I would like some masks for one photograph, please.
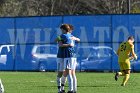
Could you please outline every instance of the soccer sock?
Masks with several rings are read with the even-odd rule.
[[[118,72],[119,76],[124,76],[125,75],[124,72]]]
[[[61,90],[64,90],[64,86],[66,82],[66,77],[62,76],[61,81]]]
[[[69,74],[68,77],[69,91],[73,91],[73,79],[71,74]]]
[[[0,93],[4,93],[4,87],[0,78],[0,90],[1,92]]]
[[[61,78],[59,77],[57,77],[57,82],[58,90],[60,93],[61,89]]]
[[[122,84],[124,84],[124,86],[127,82],[130,76],[130,74],[125,74]]]
[[[73,91],[76,92],[77,90],[77,80],[76,75],[73,75]]]

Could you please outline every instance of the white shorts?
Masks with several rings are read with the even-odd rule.
[[[64,69],[68,69],[75,70],[76,68],[77,62],[77,58],[64,58]]]
[[[64,58],[57,58],[57,71],[64,71]]]

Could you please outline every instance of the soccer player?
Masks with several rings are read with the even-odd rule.
[[[57,55],[57,67],[58,73],[57,78],[58,92],[59,93],[65,93],[64,86],[65,81],[66,83],[66,77],[63,77],[63,81],[62,79],[63,83],[61,83],[62,75],[64,72],[65,74],[64,69],[64,65],[63,67],[64,63],[64,55],[65,55],[64,51],[64,47],[70,47],[74,45],[70,43],[68,44],[63,44],[63,39],[61,37],[64,35],[63,34],[68,33],[64,30],[62,30],[62,34],[62,35],[58,36],[55,41],[58,42],[59,47]],[[67,29],[69,32],[71,28],[70,27],[68,24],[64,24],[60,26],[62,27],[66,27],[63,29]],[[72,39],[76,39],[78,38],[72,37]]]
[[[57,72],[58,70],[57,79],[58,93],[65,93],[65,91],[63,90],[61,90],[61,79],[63,74],[64,68],[64,55],[63,57],[64,52],[64,48],[63,47],[59,47],[57,55]],[[55,41],[56,42],[58,42],[58,45],[61,45],[62,43],[61,35],[57,37]],[[64,34],[63,30],[62,33],[63,34]],[[64,76],[63,78],[66,80]]]
[[[71,73],[73,82],[73,92],[76,93],[77,89],[77,80],[75,72],[76,67],[77,63],[77,60],[75,56],[73,57],[71,56],[72,61],[71,64]],[[70,42],[72,46],[73,44],[72,48],[74,49],[74,47],[75,43],[74,45],[75,41],[81,42],[80,41],[80,39],[75,37],[72,35],[73,36],[69,37],[69,42],[70,40],[69,44]],[[65,80],[68,74],[69,73],[65,73],[68,71],[66,69],[66,71],[63,75],[62,80],[62,89],[63,91],[64,87],[66,80]],[[69,24],[70,30],[71,31],[67,32],[67,34],[71,34],[73,30],[74,29],[72,25]],[[72,85],[68,85],[71,86],[72,86]],[[66,64],[65,65],[66,67]]]
[[[121,43],[117,52],[118,57],[118,61],[120,68],[121,72],[117,72],[115,76],[115,80],[117,81],[119,76],[124,76],[123,82],[122,82],[121,86],[125,86],[128,80],[129,80],[131,67],[130,62],[130,60],[134,58],[135,59],[137,59],[137,57],[134,51],[134,45],[133,44],[134,40],[133,36],[130,36],[126,42],[123,42]],[[130,55],[131,54],[133,55]]]
[[[61,47],[64,47],[64,66],[66,74],[64,74],[64,77],[68,76],[66,77],[68,77],[69,89],[68,93],[73,93],[74,87],[73,83],[73,79],[72,70],[74,70],[76,66],[75,64],[76,62],[76,58],[74,57],[75,55],[74,45],[74,41],[76,40],[78,40],[76,41],[81,40],[77,38],[70,34],[72,33],[70,33],[72,29],[71,27],[73,26],[69,27],[71,26],[67,24],[64,25],[63,24],[60,28],[61,30],[66,32],[66,34],[63,34],[61,37],[63,41],[63,45],[62,43]],[[68,45],[66,44],[70,45],[69,44],[73,46],[67,46],[69,47],[62,46],[64,45]],[[75,79],[75,76],[74,77]]]

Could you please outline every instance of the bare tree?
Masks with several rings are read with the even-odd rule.
[[[124,14],[128,13],[128,0],[0,0],[0,16],[38,16],[55,15],[73,15],[90,14]],[[131,13],[140,13],[140,1],[138,0],[131,0]]]
[[[138,0],[131,0],[130,4],[131,2],[131,13],[140,13],[140,1]]]

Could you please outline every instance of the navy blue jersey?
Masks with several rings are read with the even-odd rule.
[[[64,52],[63,57],[66,58],[75,57],[76,56],[75,53],[74,47],[68,46],[70,47],[64,47],[63,54]],[[73,43],[75,46],[75,41],[70,39],[72,38],[70,37],[74,36],[70,33],[66,34],[62,34],[61,36],[62,42],[64,44],[69,44]]]
[[[63,47],[59,47],[58,50],[57,54],[57,58],[64,58],[64,48]],[[59,35],[61,36],[57,36],[59,37],[59,41],[57,42],[61,41],[62,43],[63,41],[61,37],[63,35]]]
[[[57,58],[64,58],[64,48],[63,47],[59,47],[57,55]]]

